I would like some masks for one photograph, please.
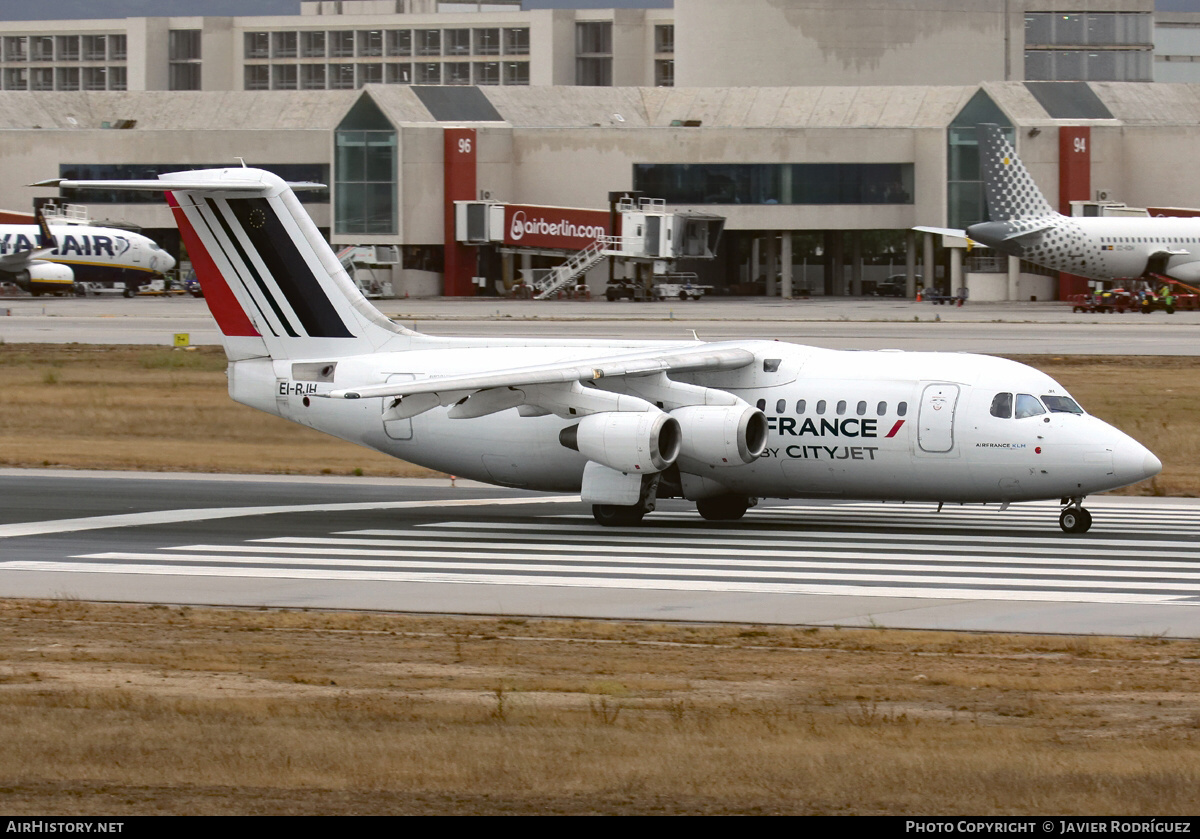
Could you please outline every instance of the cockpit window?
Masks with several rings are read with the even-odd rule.
[[[991,407],[991,415],[998,418],[1012,418],[1013,395],[1010,393],[999,393],[994,397]]]
[[[1037,398],[1028,394],[1017,394],[1016,401],[1015,418],[1020,419],[1030,417],[1045,413],[1045,409]]]
[[[1082,409],[1071,397],[1049,395],[1043,395],[1042,401],[1047,409],[1053,413],[1061,413],[1084,414]]]

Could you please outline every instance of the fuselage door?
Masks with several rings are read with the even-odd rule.
[[[385,432],[389,438],[397,440],[411,440],[413,436],[411,417],[406,419],[390,420],[385,419],[383,423]],[[388,383],[410,381],[415,377],[411,374],[393,374],[388,377]],[[389,407],[390,399],[384,398],[382,402],[385,415]]]
[[[957,400],[959,395],[959,386],[951,384],[930,384],[925,387],[922,395],[918,420],[918,444],[921,451],[931,453],[942,453],[952,451],[954,444],[953,428]]]

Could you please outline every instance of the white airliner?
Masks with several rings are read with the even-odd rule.
[[[139,287],[175,267],[175,259],[147,237],[127,230],[86,225],[46,225],[39,215],[39,225],[0,224],[0,279],[11,281],[36,296],[48,293],[73,293],[77,282],[99,283],[110,288],[116,282],[123,283],[128,297]]]
[[[1069,217],[1055,212],[997,125],[987,123],[978,127],[980,158],[990,220],[959,230],[918,226],[919,231],[947,234],[967,238],[998,251],[1045,267],[1097,280],[1166,276],[1189,283],[1200,281],[1200,218],[1104,217]]]
[[[1059,383],[1034,369],[1006,360],[969,354],[835,351],[771,341],[620,341],[442,338],[418,334],[388,320],[362,296],[293,193],[292,185],[265,171],[245,168],[171,173],[152,181],[49,181],[40,186],[165,190],[213,315],[224,337],[230,395],[239,402],[432,469],[509,487],[580,493],[603,525],[635,525],[664,496],[690,499],[706,519],[739,519],[760,497],[987,503],[1062,498],[1061,528],[1074,534],[1088,530],[1092,518],[1080,504],[1086,495],[1138,482],[1160,472],[1160,461],[1138,442],[1082,410]]]

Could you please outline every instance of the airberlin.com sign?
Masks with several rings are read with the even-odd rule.
[[[521,246],[581,250],[600,237],[608,235],[609,214],[605,211],[518,205],[506,205],[504,244]]]

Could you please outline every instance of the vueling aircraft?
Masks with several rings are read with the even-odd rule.
[[[692,500],[706,520],[737,520],[760,498],[856,499],[1008,504],[1025,500],[1062,499],[1062,530],[1080,534],[1092,524],[1083,497],[1148,479],[1161,471],[1159,459],[1129,436],[1086,413],[1057,381],[1027,366],[997,358],[955,353],[835,351],[772,341],[671,341],[445,338],[422,335],[390,321],[363,297],[296,197],[291,184],[264,170],[239,168],[165,174],[152,181],[47,181],[38,186],[159,190],[166,193],[225,347],[230,395],[239,402],[429,468],[502,486],[582,494],[600,525],[633,526],[667,496]]]
[[[116,282],[123,282],[127,296],[132,296],[136,289],[173,268],[176,260],[149,238],[127,230],[76,224],[50,226],[39,214],[38,225],[0,224],[0,278],[13,282],[35,296],[48,293],[73,293],[77,282],[95,282],[110,287]]]
[[[1124,217],[1070,217],[1057,213],[1049,204],[997,124],[985,124],[978,127],[980,158],[990,220],[972,225],[964,231],[920,226],[917,230],[964,237],[1008,255],[1015,256],[1042,266],[1097,280],[1165,276],[1190,283],[1200,282],[1200,218]]]

